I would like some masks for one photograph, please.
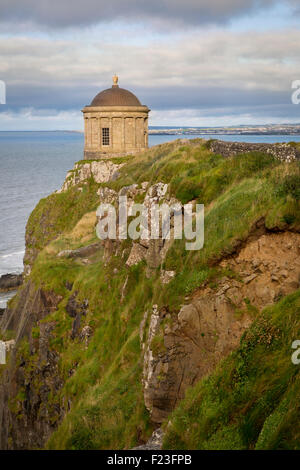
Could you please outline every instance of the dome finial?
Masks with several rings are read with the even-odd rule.
[[[118,77],[119,76],[115,75],[113,77],[113,86],[118,86]]]

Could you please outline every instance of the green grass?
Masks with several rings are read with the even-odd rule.
[[[82,191],[78,191],[78,187],[71,187],[68,191],[60,193],[54,193],[46,198],[40,200],[40,201],[29,217],[26,228],[26,233],[27,249],[40,250],[44,248],[48,243],[64,233],[70,231],[82,217],[86,213],[95,210],[99,204],[99,198],[96,193],[99,186],[91,178],[83,187]]]
[[[141,362],[136,360],[140,351],[139,338],[137,332],[133,334],[124,345],[104,374],[99,370],[95,378],[85,377],[75,377],[80,374],[78,370],[69,386],[71,399],[73,394],[77,392],[77,381],[86,380],[95,384],[89,386],[87,392],[75,405],[64,421],[62,425],[52,436],[48,444],[48,449],[92,449],[129,448],[135,445],[140,436],[147,434],[151,431],[148,414],[144,406],[141,381]],[[92,362],[89,362],[89,370]]]

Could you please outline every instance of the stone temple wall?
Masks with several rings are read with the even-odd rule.
[[[107,158],[123,156],[130,154],[135,154],[143,151],[148,148],[148,117],[149,109],[144,106],[135,107],[131,106],[116,107],[94,107],[88,106],[83,109],[85,129],[85,137],[84,158],[88,159]],[[102,128],[108,129],[109,135],[109,144],[104,144],[102,138]]]
[[[211,151],[217,154],[220,154],[225,157],[254,151],[272,154],[274,157],[282,161],[289,162],[300,160],[300,152],[295,146],[285,143],[272,144],[258,143],[234,142],[227,142],[213,139],[208,142],[208,146]]]

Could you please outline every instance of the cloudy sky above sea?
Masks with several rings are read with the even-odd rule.
[[[83,126],[81,110],[100,90],[110,87],[113,74],[118,73],[120,86],[134,92],[142,102],[151,108],[150,125],[220,126],[227,125],[300,122],[300,106],[291,103],[291,82],[300,78],[300,0],[149,0],[0,0],[0,80],[5,81],[7,89],[7,104],[0,106],[0,130],[43,130],[66,129],[81,130]]]

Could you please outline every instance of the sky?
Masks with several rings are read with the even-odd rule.
[[[218,126],[300,122],[300,105],[291,104],[292,82],[300,79],[300,0],[142,0],[0,0],[0,80],[6,84],[6,104],[0,104],[0,130],[83,130],[82,110],[98,92],[111,86],[113,74],[119,75],[119,86],[135,93],[143,104],[150,108],[150,126]]]

